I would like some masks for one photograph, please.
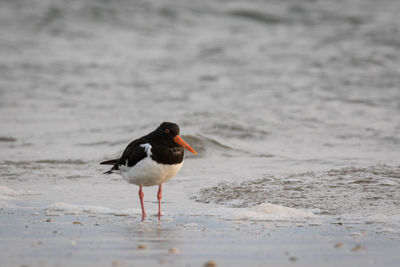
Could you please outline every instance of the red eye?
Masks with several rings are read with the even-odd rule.
[[[165,129],[165,133],[168,134],[170,133],[170,131],[167,127],[167,129]]]

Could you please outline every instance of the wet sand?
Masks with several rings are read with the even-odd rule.
[[[3,266],[203,266],[211,261],[218,266],[311,266],[396,266],[400,259],[399,253],[400,242],[391,238],[390,233],[379,234],[363,229],[363,225],[348,223],[331,223],[322,221],[312,223],[304,221],[253,221],[227,220],[214,216],[165,215],[160,222],[155,215],[150,215],[143,223],[137,215],[119,216],[84,213],[80,214],[34,212],[30,211],[2,209],[0,218],[1,232],[0,256]]]

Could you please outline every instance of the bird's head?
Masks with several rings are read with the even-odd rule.
[[[161,125],[157,128],[157,132],[163,136],[167,138],[172,138],[173,141],[178,144],[181,145],[192,153],[197,154],[197,152],[179,136],[180,130],[178,125],[174,123],[168,122],[164,122],[160,124]]]

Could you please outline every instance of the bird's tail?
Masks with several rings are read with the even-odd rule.
[[[115,165],[118,161],[120,159],[114,159],[110,160],[104,161],[99,164],[103,165]]]
[[[110,170],[103,173],[104,174],[112,174],[113,172],[113,170],[117,169],[115,168],[115,164],[117,164],[119,160],[120,159],[113,159],[111,160],[104,161],[99,164],[104,165],[114,165]]]

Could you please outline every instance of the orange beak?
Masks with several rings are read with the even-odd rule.
[[[188,144],[178,135],[176,135],[173,139],[175,143],[182,145],[182,146],[194,154],[197,154],[197,152]]]

